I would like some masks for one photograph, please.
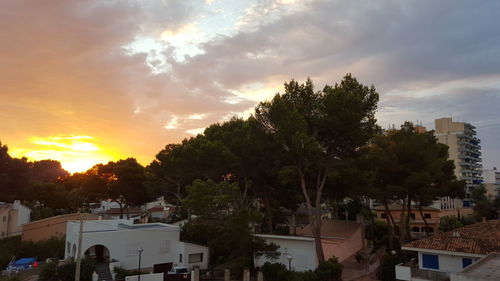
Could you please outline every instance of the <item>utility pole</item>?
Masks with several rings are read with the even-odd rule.
[[[83,220],[81,216],[80,219],[79,236],[78,247],[76,257],[76,264],[75,281],[80,281],[80,277],[81,261],[82,242],[83,224]]]

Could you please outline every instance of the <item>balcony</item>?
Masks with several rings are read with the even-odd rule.
[[[418,268],[418,265],[414,259],[409,262],[400,264],[395,266],[396,275],[396,279],[398,280],[413,281],[411,280],[445,281],[449,281],[450,279],[449,274],[445,272],[434,271],[430,270],[426,270]]]

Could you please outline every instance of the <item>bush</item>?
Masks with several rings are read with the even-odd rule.
[[[73,281],[75,277],[76,267],[76,262],[70,262],[63,265],[59,266],[54,262],[50,262],[42,266],[40,270],[39,281]],[[81,270],[80,281],[92,281],[92,276],[95,269],[95,262],[91,259],[83,259],[81,263]]]
[[[56,258],[60,259],[64,258],[65,242],[65,238],[51,238],[47,240],[36,242],[22,242],[20,236],[19,236],[5,238],[0,240],[0,268],[5,268],[14,255],[17,259],[25,257],[35,257],[39,260],[44,260],[48,258]]]
[[[336,258],[332,258],[327,261],[320,263],[317,268],[313,271],[301,272],[297,272],[289,271],[285,265],[278,263],[271,263],[267,262],[262,266],[262,270],[264,277],[265,281],[341,281],[342,271],[342,265],[338,262]]]

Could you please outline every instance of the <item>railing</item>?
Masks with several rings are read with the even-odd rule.
[[[396,279],[401,280],[410,281],[416,279],[422,280],[437,281],[450,281],[449,273],[422,269],[418,268],[418,264],[415,259],[413,259],[406,263],[399,264],[395,266],[396,272]]]
[[[411,275],[413,280],[414,276],[416,278],[428,280],[437,281],[446,281],[450,280],[448,273],[421,269],[417,268],[411,268]]]

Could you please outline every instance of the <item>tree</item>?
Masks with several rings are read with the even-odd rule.
[[[210,181],[195,180],[191,185],[187,187],[187,195],[183,202],[183,206],[189,208],[196,217],[190,222],[183,226],[182,239],[199,243],[206,245],[210,247],[212,265],[225,263],[229,267],[241,269],[253,265],[253,258],[255,253],[271,256],[275,255],[276,246],[268,245],[261,239],[252,235],[250,231],[249,226],[259,220],[259,214],[246,208],[241,208],[241,193],[239,187],[235,184],[224,181],[217,183]]]
[[[294,81],[285,84],[285,94],[277,94],[270,102],[263,102],[256,108],[255,117],[264,129],[280,147],[286,158],[288,164],[293,170],[303,196],[315,242],[318,261],[322,262],[325,260],[320,238],[321,220],[320,214],[313,210],[320,210],[327,180],[339,165],[355,156],[359,148],[367,143],[370,138],[377,129],[375,115],[378,99],[378,94],[373,86],[368,88],[360,83],[348,73],[340,83],[333,86],[326,85],[322,91],[315,91],[313,83],[309,78],[304,85]]]
[[[453,161],[448,159],[448,146],[438,143],[433,131],[419,132],[411,122],[405,122],[399,130],[391,130],[374,138],[369,146],[369,152],[366,156],[374,172],[372,187],[367,195],[380,201],[384,204],[388,223],[403,243],[409,236],[409,224],[412,207],[412,202],[417,202],[422,216],[422,207],[441,197],[448,196],[454,198],[463,196],[464,182],[457,181],[453,171],[454,167]],[[388,208],[389,202],[401,202],[402,206],[399,227],[395,222]]]
[[[32,176],[34,181],[43,182],[55,182],[59,179],[69,175],[67,171],[63,169],[60,162],[55,160],[42,160],[33,162],[32,171]]]
[[[123,218],[124,210],[130,206],[139,206],[155,198],[154,195],[147,187],[145,183],[147,178],[146,171],[144,167],[138,163],[136,159],[132,158],[127,158],[127,159],[114,162],[109,162],[105,165],[101,164],[96,165],[94,168],[96,172],[106,183],[106,195],[120,205],[120,218]]]

